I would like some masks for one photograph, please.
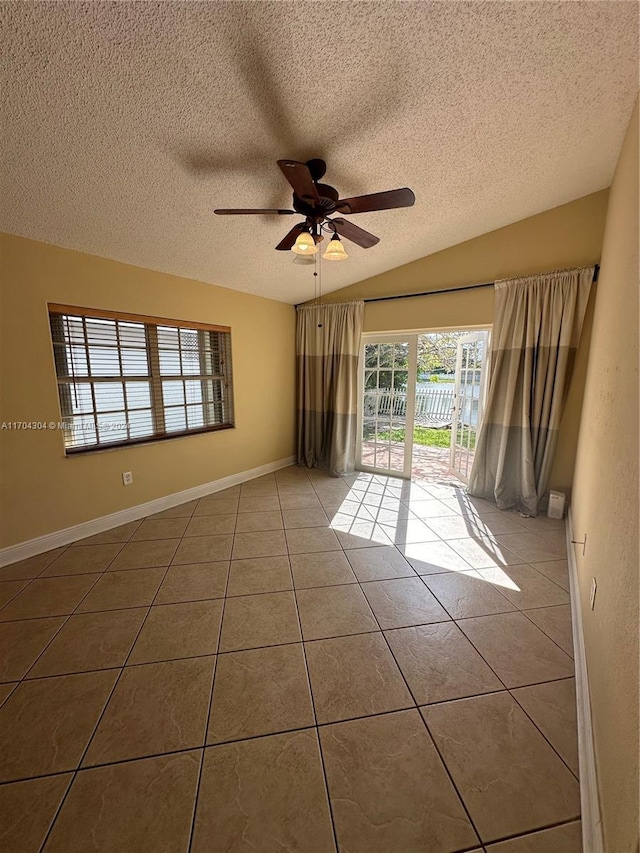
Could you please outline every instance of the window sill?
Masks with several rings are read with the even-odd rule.
[[[112,451],[169,441],[174,439],[185,438],[207,434],[224,430],[235,429],[235,424],[221,424],[196,430],[192,430],[170,433],[164,435],[152,436],[120,442],[116,442],[100,445],[92,445],[73,448],[65,448],[65,456],[70,458],[87,454],[92,454]]]

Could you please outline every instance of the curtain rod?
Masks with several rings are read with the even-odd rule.
[[[401,294],[389,296],[366,298],[362,301],[366,303],[418,297],[446,293],[489,287],[493,287],[495,282],[482,283],[448,288],[417,293]],[[593,283],[597,282],[600,268],[599,264],[594,264],[594,272]]]
[[[486,283],[476,284],[465,286],[442,289],[416,293],[401,294],[383,297],[365,298],[364,303],[418,297],[435,294],[439,294],[472,289],[490,287],[494,287],[494,282],[488,282]]]

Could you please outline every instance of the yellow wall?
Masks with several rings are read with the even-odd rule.
[[[295,416],[294,380],[295,362],[295,311],[290,305],[4,234],[0,237],[2,296],[0,421],[59,421],[60,414],[46,302],[52,302],[231,326],[236,429],[65,458],[61,433],[54,431],[0,431],[0,488],[1,548],[293,455]],[[123,471],[133,471],[134,484],[124,488],[121,477]]]
[[[600,258],[607,205],[608,191],[603,190],[434,254],[330,294],[325,299],[334,301],[411,293],[492,281],[498,279],[597,263]],[[366,332],[420,330],[446,328],[460,329],[471,326],[490,326],[493,314],[493,287],[475,290],[366,304],[364,327]],[[573,473],[583,387],[586,370],[593,305],[593,297],[587,312],[570,391],[562,423],[550,487],[570,493]]]
[[[636,853],[638,841],[638,568],[639,561],[638,450],[638,295],[639,291],[638,244],[638,111],[636,107],[619,160],[611,190],[593,324],[576,463],[572,512],[575,538],[582,539],[587,534],[586,552],[576,549],[580,594],[606,851],[613,853]],[[597,578],[596,605],[592,612],[589,605],[591,577]]]

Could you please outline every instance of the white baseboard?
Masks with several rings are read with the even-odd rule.
[[[569,572],[573,640],[574,650],[577,713],[579,763],[583,848],[586,853],[604,853],[604,848],[598,791],[595,753],[591,714],[587,664],[582,623],[582,614],[578,581],[578,574],[574,548],[570,541],[574,539],[571,512],[569,508],[566,526],[567,549]]]
[[[207,483],[172,494],[70,527],[37,537],[0,550],[0,566],[5,566],[61,546],[67,545],[80,539],[97,534],[121,525],[228,488],[295,464],[297,458],[293,456],[263,465],[253,469],[241,472]]]

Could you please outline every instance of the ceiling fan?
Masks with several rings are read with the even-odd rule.
[[[256,215],[260,214],[293,215],[297,213],[304,216],[304,220],[293,227],[275,248],[280,251],[292,250],[300,255],[317,253],[316,244],[324,239],[321,233],[323,229],[333,234],[330,248],[335,241],[337,253],[332,259],[341,259],[347,256],[339,241],[339,235],[364,248],[369,248],[379,243],[379,238],[339,216],[332,216],[337,213],[346,215],[412,206],[415,201],[415,195],[410,189],[404,188],[341,199],[337,190],[330,186],[319,182],[326,172],[326,163],[316,157],[304,163],[292,160],[278,160],[278,165],[293,189],[293,210],[283,209],[215,209],[214,213],[220,215]],[[332,257],[329,250],[325,257]]]

